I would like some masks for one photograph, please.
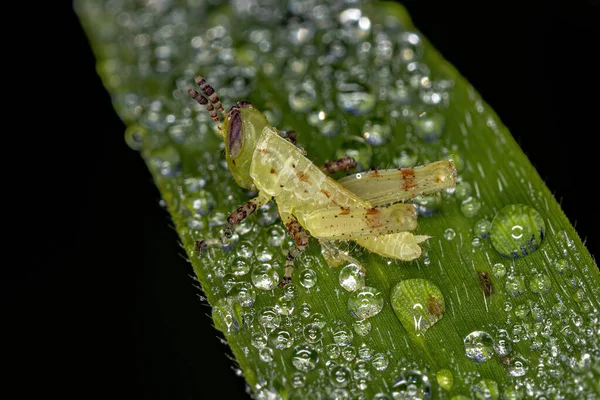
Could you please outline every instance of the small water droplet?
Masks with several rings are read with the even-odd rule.
[[[317,280],[317,275],[314,270],[313,270],[309,268],[306,268],[299,272],[299,280],[301,285],[306,288],[311,288],[316,284]]]
[[[251,284],[247,282],[239,282],[234,284],[230,290],[229,293],[234,301],[235,301],[243,307],[253,307],[256,296],[256,293]]]
[[[353,335],[351,330],[341,329],[336,331],[333,334],[333,339],[336,344],[341,347],[346,347],[350,345],[351,345],[353,339]]]
[[[260,332],[253,332],[251,338],[251,344],[256,348],[260,350],[261,349],[266,347],[268,343],[266,335]]]
[[[563,274],[571,269],[571,267],[569,263],[566,259],[561,259],[563,258],[559,259],[558,259],[555,264],[555,269],[558,273]]]
[[[125,141],[128,146],[132,149],[136,151],[140,151],[143,146],[143,141],[146,134],[146,130],[142,126],[135,124],[130,125],[126,128],[125,135]]]
[[[528,372],[528,368],[527,361],[521,356],[518,355],[509,357],[507,369],[510,375],[515,377],[519,377],[524,375]]]
[[[337,387],[346,387],[350,383],[351,377],[351,373],[349,369],[344,366],[340,365],[336,365],[331,369],[329,374],[331,383]]]
[[[422,112],[414,119],[413,124],[414,131],[417,137],[427,142],[437,141],[441,136],[445,127],[445,117],[441,114],[429,112]]]
[[[408,145],[403,145],[398,148],[396,157],[394,157],[393,162],[394,166],[401,168],[407,168],[414,167],[417,163],[418,159],[418,155],[415,149]]]
[[[240,321],[236,318],[236,314],[230,298],[223,298],[218,300],[212,308],[212,318],[215,328],[225,333],[237,332],[240,328]]]
[[[357,43],[368,38],[371,30],[371,22],[369,18],[363,15],[361,10],[357,8],[350,8],[343,11],[339,14],[339,22],[341,22],[343,39],[350,43]]]
[[[306,375],[300,372],[296,372],[292,374],[291,383],[292,387],[297,388],[301,388],[305,386],[306,382]]]
[[[356,349],[352,346],[348,346],[341,349],[341,354],[344,359],[349,362],[352,362],[356,357]]]
[[[387,356],[383,353],[376,353],[371,361],[372,365],[375,369],[379,371],[383,371],[386,370],[389,364],[389,360]]]
[[[496,263],[492,268],[492,272],[495,277],[498,278],[503,278],[506,274],[506,268],[503,264],[499,263]]]
[[[308,324],[304,327],[303,332],[303,334],[308,343],[315,343],[319,342],[322,338],[322,333],[321,329],[318,324],[312,323],[313,324]]]
[[[262,361],[267,363],[271,363],[273,361],[274,355],[273,349],[269,348],[270,347],[266,347],[259,350],[259,356]]]
[[[258,321],[264,328],[268,330],[272,330],[279,327],[281,320],[280,316],[274,308],[269,307],[262,310],[258,317]]]
[[[402,324],[407,331],[418,335],[423,333],[434,325],[443,315],[445,308],[444,298],[439,288],[428,280],[420,279],[410,279],[399,282],[392,290],[390,296],[392,308]]]
[[[545,235],[545,223],[540,214],[533,208],[529,206],[521,204],[515,204],[503,207],[493,218],[490,233],[490,237],[493,247],[503,256],[509,258],[518,258],[523,257],[537,250],[542,243]]]
[[[330,359],[336,359],[340,356],[341,352],[341,350],[339,346],[335,344],[330,344],[325,347],[325,351],[327,355]]]
[[[456,235],[456,232],[451,228],[449,228],[445,230],[443,235],[446,240],[450,241],[454,239]]]
[[[294,354],[291,361],[293,366],[300,371],[307,372],[313,370],[316,366],[319,359],[318,352],[311,346],[307,344],[302,344],[294,347]]]
[[[436,374],[436,379],[441,388],[447,391],[450,391],[453,385],[453,375],[451,371],[447,369],[440,369]]]
[[[181,159],[179,153],[176,148],[170,145],[167,145],[152,151],[149,162],[150,166],[159,174],[165,177],[173,177],[178,175],[181,171]]]
[[[518,296],[525,292],[526,288],[525,287],[525,282],[522,276],[513,275],[509,275],[506,280],[505,287],[507,293],[513,296]]]
[[[546,275],[540,273],[531,278],[529,284],[529,288],[531,292],[538,294],[544,294],[550,292],[551,283],[550,278]]]
[[[250,266],[246,259],[240,258],[236,258],[234,259],[228,263],[229,270],[233,275],[238,276],[242,276],[248,273],[250,269]]]
[[[367,143],[373,146],[380,146],[387,142],[391,134],[391,130],[390,126],[383,121],[368,121],[363,128],[363,136]]]
[[[412,370],[408,371],[403,371],[392,386],[394,391],[392,396],[396,399],[422,399],[426,400],[431,398],[431,385],[428,376],[417,370]]]
[[[474,232],[479,238],[483,239],[489,236],[491,226],[491,222],[489,220],[485,219],[480,219],[475,223],[474,228]]]
[[[283,350],[292,347],[293,343],[294,343],[294,339],[292,335],[289,331],[279,328],[277,328],[269,334],[269,341],[272,347],[276,349]]]
[[[478,214],[481,208],[481,202],[475,197],[470,196],[461,202],[460,209],[463,215],[468,218],[472,218]]]
[[[494,354],[494,340],[487,332],[481,331],[473,331],[464,338],[464,347],[466,356],[476,362],[485,362],[492,358]]]
[[[414,199],[414,203],[416,206],[418,213],[423,216],[430,216],[436,214],[441,208],[443,204],[442,194],[438,192],[434,194],[425,196],[421,196]]]
[[[366,286],[353,292],[348,299],[348,309],[350,313],[354,318],[363,319],[369,318],[375,316],[382,310],[384,303],[383,297],[380,291],[375,288]]]
[[[421,57],[423,53],[423,46],[422,41],[420,37],[417,33],[409,32],[403,32],[400,36],[396,43],[398,48],[398,54],[401,62],[405,63],[409,63],[414,61],[418,61]]]
[[[365,286],[365,280],[364,275],[357,264],[352,263],[343,267],[340,271],[338,278],[340,284],[346,291],[353,292]]]
[[[499,399],[499,393],[498,384],[494,381],[490,379],[484,379],[479,382],[473,386],[473,394],[477,400],[495,400]]]
[[[470,183],[466,181],[461,181],[456,184],[455,195],[458,200],[464,200],[471,196],[472,191],[472,187]]]
[[[356,333],[360,336],[365,336],[369,334],[371,330],[371,323],[367,320],[358,320],[353,323],[353,328]]]
[[[288,101],[291,109],[296,112],[301,113],[305,113],[312,110],[317,104],[317,99],[316,92],[312,89],[305,87],[301,87],[291,92],[288,97]]]
[[[376,99],[374,95],[370,92],[368,88],[361,84],[354,82],[348,83],[341,83],[337,85],[338,92],[336,98],[338,107],[343,110],[353,115],[365,115],[371,112],[375,108]]]

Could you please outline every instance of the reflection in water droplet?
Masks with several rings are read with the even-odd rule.
[[[537,250],[542,243],[545,233],[545,222],[537,211],[533,208],[529,206],[521,204],[515,204],[504,207],[493,217],[490,233],[491,242],[494,247],[502,256],[510,258],[518,258],[523,257]]]
[[[403,371],[393,385],[393,397],[396,399],[422,399],[426,400],[431,398],[431,385],[428,376],[416,370],[411,370],[409,371]]]
[[[439,139],[443,132],[445,127],[445,119],[442,114],[438,114],[429,112],[421,112],[413,122],[414,131],[417,137],[427,142],[431,142]]]
[[[229,270],[233,275],[238,276],[242,276],[248,273],[250,269],[250,265],[249,264],[245,259],[241,258],[236,258],[234,259],[228,263],[229,269]]]
[[[314,270],[313,270],[309,268],[306,268],[299,272],[299,280],[301,285],[306,288],[311,288],[316,284],[317,280],[317,276]]]
[[[286,349],[292,347],[293,343],[294,343],[294,339],[290,332],[281,328],[277,328],[269,334],[269,341],[272,347],[279,350]]]
[[[499,263],[496,263],[492,268],[492,272],[495,277],[500,278],[504,277],[506,274],[506,268],[503,264]]]
[[[405,329],[409,332],[419,335],[433,326],[443,315],[445,308],[444,298],[439,288],[428,280],[420,279],[410,279],[399,282],[392,290],[390,296],[392,308]]]
[[[292,374],[291,383],[292,387],[296,388],[300,388],[305,386],[306,382],[306,375],[300,372],[296,372]]]
[[[401,145],[397,150],[397,156],[393,159],[393,163],[395,167],[402,168],[407,168],[414,167],[418,160],[418,155],[415,149],[407,145]]]
[[[464,338],[465,355],[476,362],[485,362],[492,358],[494,354],[494,340],[487,332],[481,331],[472,332]]]
[[[350,313],[354,318],[363,319],[369,318],[375,316],[382,310],[384,302],[381,292],[375,288],[366,286],[353,292],[348,299],[348,309]]]
[[[450,391],[453,385],[453,375],[451,371],[447,369],[440,369],[436,374],[436,379],[441,388],[447,391]]]
[[[303,332],[303,334],[308,343],[315,343],[319,342],[322,338],[322,333],[321,329],[318,324],[312,323],[313,324],[308,324],[304,327]]]
[[[509,358],[507,369],[510,375],[516,377],[522,376],[527,373],[528,369],[527,361],[520,355],[516,355]]]
[[[496,382],[490,379],[484,379],[479,382],[473,386],[473,393],[474,397],[478,400],[494,400],[499,399],[499,391],[498,386]]]
[[[331,369],[329,374],[331,383],[337,387],[346,387],[350,383],[351,377],[351,373],[349,369],[341,365],[337,365]]]
[[[353,115],[364,115],[369,113],[374,109],[376,101],[375,97],[364,85],[357,83],[342,83],[337,85],[338,90],[337,97],[337,104],[339,108]]]
[[[360,271],[360,267],[356,264],[352,263],[343,267],[340,271],[338,278],[340,284],[346,291],[353,292],[358,289],[364,287],[365,281],[364,274]]]
[[[525,287],[525,282],[523,276],[508,275],[505,286],[507,293],[513,296],[518,296],[525,292],[526,288]]]
[[[275,288],[279,280],[278,275],[274,268],[269,264],[261,264],[256,266],[252,269],[251,276],[251,280],[254,286],[259,289],[264,290],[271,290]]]
[[[308,372],[314,369],[319,359],[318,352],[308,344],[302,344],[294,348],[294,354],[291,361],[293,366],[300,371]]]
[[[212,308],[212,318],[215,328],[225,333],[237,332],[240,328],[240,322],[236,319],[236,315],[230,298],[223,298],[218,300]]]
[[[142,149],[143,143],[144,138],[146,134],[146,130],[142,126],[134,124],[127,127],[125,133],[125,141],[128,146],[133,150],[138,151]]]

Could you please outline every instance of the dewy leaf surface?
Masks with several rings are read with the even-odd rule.
[[[79,0],[75,5],[98,58],[98,70],[121,118],[129,126],[124,139],[143,156],[163,197],[211,307],[215,327],[223,332],[255,398],[378,398],[597,398],[600,394],[598,297],[600,285],[599,270],[542,180],[493,111],[451,65],[444,60],[412,24],[404,9],[397,4],[294,1],[288,3],[237,1],[232,5],[198,1],[105,1]],[[459,182],[455,189],[415,201],[421,215],[416,233],[432,236],[423,246],[423,257],[412,262],[392,261],[350,245],[345,246],[368,270],[363,278],[352,265],[328,268],[314,239],[296,263],[295,282],[282,290],[274,286],[282,276],[285,253],[291,244],[272,201],[240,226],[230,244],[198,258],[192,243],[199,238],[217,237],[228,213],[253,196],[236,186],[225,166],[223,144],[208,113],[185,94],[198,73],[214,85],[226,107],[245,99],[266,114],[272,126],[298,131],[298,140],[316,165],[348,154],[358,159],[358,169],[408,167],[448,158],[457,165]]]

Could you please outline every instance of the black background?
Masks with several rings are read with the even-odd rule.
[[[55,393],[82,398],[129,395],[139,398],[175,399],[216,398],[246,398],[243,380],[233,375],[227,347],[220,343],[207,315],[211,311],[196,298],[200,291],[192,287],[191,268],[184,260],[166,212],[158,206],[159,195],[139,154],[129,149],[123,141],[124,126],[113,111],[108,95],[95,72],[95,60],[70,4],[61,3],[23,19],[14,36],[23,41],[18,58],[27,76],[16,83],[28,100],[7,97],[25,116],[8,115],[15,125],[4,132],[24,140],[19,145],[4,148],[5,175],[17,176],[16,183],[7,183],[5,219],[18,222],[4,231],[11,238],[3,244],[6,256],[2,272],[3,358],[19,385],[20,397],[27,398],[27,393]],[[506,124],[562,206],[593,255],[599,254],[597,183],[599,151],[595,144],[600,126],[599,89],[596,58],[600,20],[595,2],[575,1],[562,3],[497,1],[477,3],[415,0],[404,2],[417,26],[443,54],[473,85]],[[7,161],[14,154],[27,162]]]

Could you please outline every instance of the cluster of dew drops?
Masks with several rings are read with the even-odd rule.
[[[259,76],[273,84],[268,90],[286,93],[279,105],[267,100],[255,105],[264,112],[271,124],[278,127],[285,112],[303,116],[314,131],[328,138],[345,138],[334,156],[350,155],[358,161],[358,171],[370,167],[374,151],[391,142],[399,126],[406,130],[404,142],[395,147],[392,167],[412,167],[423,161],[444,158],[453,160],[460,173],[463,161],[455,145],[445,144],[437,153],[427,153],[427,145],[442,142],[447,122],[442,111],[452,102],[453,80],[434,78],[423,58],[424,48],[420,34],[406,30],[401,21],[391,15],[376,24],[358,1],[335,1],[325,4],[311,0],[290,1],[285,4],[239,0],[223,15],[213,12],[218,2],[152,0],[141,13],[132,2],[112,0],[102,6],[85,1],[83,7],[91,15],[107,15],[117,20],[118,29],[104,32],[137,60],[128,64],[127,57],[108,58],[98,66],[109,78],[106,86],[115,88],[137,75],[158,87],[171,84],[173,96],[117,90],[114,97],[115,108],[124,119],[139,121],[127,129],[125,141],[135,150],[141,150],[158,176],[176,193],[170,206],[186,216],[189,237],[217,236],[229,211],[245,200],[229,195],[218,206],[213,193],[235,193],[231,183],[218,178],[226,167],[219,151],[195,152],[195,173],[187,174],[179,148],[220,148],[212,121],[204,109],[191,103],[184,93],[199,70],[218,91],[224,104],[232,104],[261,89],[254,86]],[[297,398],[319,389],[334,399],[366,398],[366,388],[375,387],[375,399],[430,398],[434,381],[441,393],[452,393],[454,377],[450,368],[429,374],[427,366],[394,359],[393,352],[376,352],[368,344],[369,335],[382,334],[369,323],[389,303],[407,332],[420,337],[444,315],[446,304],[442,291],[427,279],[407,279],[396,284],[387,302],[381,290],[365,285],[365,277],[356,263],[339,266],[337,297],[346,299],[346,309],[355,322],[350,325],[312,309],[311,303],[295,301],[300,290],[319,295],[318,269],[297,266],[294,283],[276,291],[282,269],[281,260],[292,243],[278,220],[275,204],[268,204],[238,227],[232,240],[222,249],[212,249],[201,263],[218,299],[213,306],[213,318],[216,328],[233,336],[245,329],[251,335],[244,352],[255,354],[266,370],[251,391],[255,398],[279,398],[270,380],[282,355],[294,368],[289,382]],[[478,364],[497,360],[517,382],[506,389],[478,375],[460,377],[471,384],[469,397],[457,394],[451,398],[518,398],[552,392],[559,399],[568,390],[585,390],[586,380],[576,378],[568,388],[538,387],[532,378],[548,375],[561,380],[570,370],[589,371],[599,351],[577,352],[599,334],[598,315],[567,256],[574,243],[565,232],[558,232],[564,258],[553,258],[542,249],[553,272],[533,270],[525,274],[515,268],[515,261],[537,251],[548,232],[543,216],[532,206],[516,204],[503,207],[491,218],[484,218],[477,182],[468,182],[459,175],[458,185],[441,193],[416,199],[415,206],[423,218],[439,212],[445,200],[454,198],[462,215],[472,221],[471,244],[473,251],[487,243],[511,262],[490,264],[489,272],[480,272],[484,297],[493,296],[493,290],[506,292],[507,330],[492,326],[466,334],[464,338],[464,355]],[[536,365],[511,349],[519,342],[527,342],[530,349],[539,353]],[[442,240],[463,243],[462,234],[448,227]],[[552,285],[562,286],[550,276],[564,277],[570,292],[552,293]],[[581,314],[567,308],[561,296],[572,296],[581,306]],[[390,368],[397,379],[392,382],[377,382],[377,374]],[[316,257],[306,256],[300,264],[327,267]],[[539,296],[539,301],[517,301],[527,291]],[[555,302],[551,312],[539,305],[551,296]],[[210,14],[210,28],[201,33],[198,26]],[[349,132],[348,119],[362,126],[360,132]],[[467,112],[462,130],[472,125],[472,116]],[[499,187],[510,185],[500,173]],[[275,305],[263,305],[277,293]],[[226,257],[213,257],[215,251],[226,252]],[[483,113],[482,106],[476,102],[475,112]],[[487,126],[495,129],[495,121],[488,119]],[[432,262],[425,252],[424,265]]]

